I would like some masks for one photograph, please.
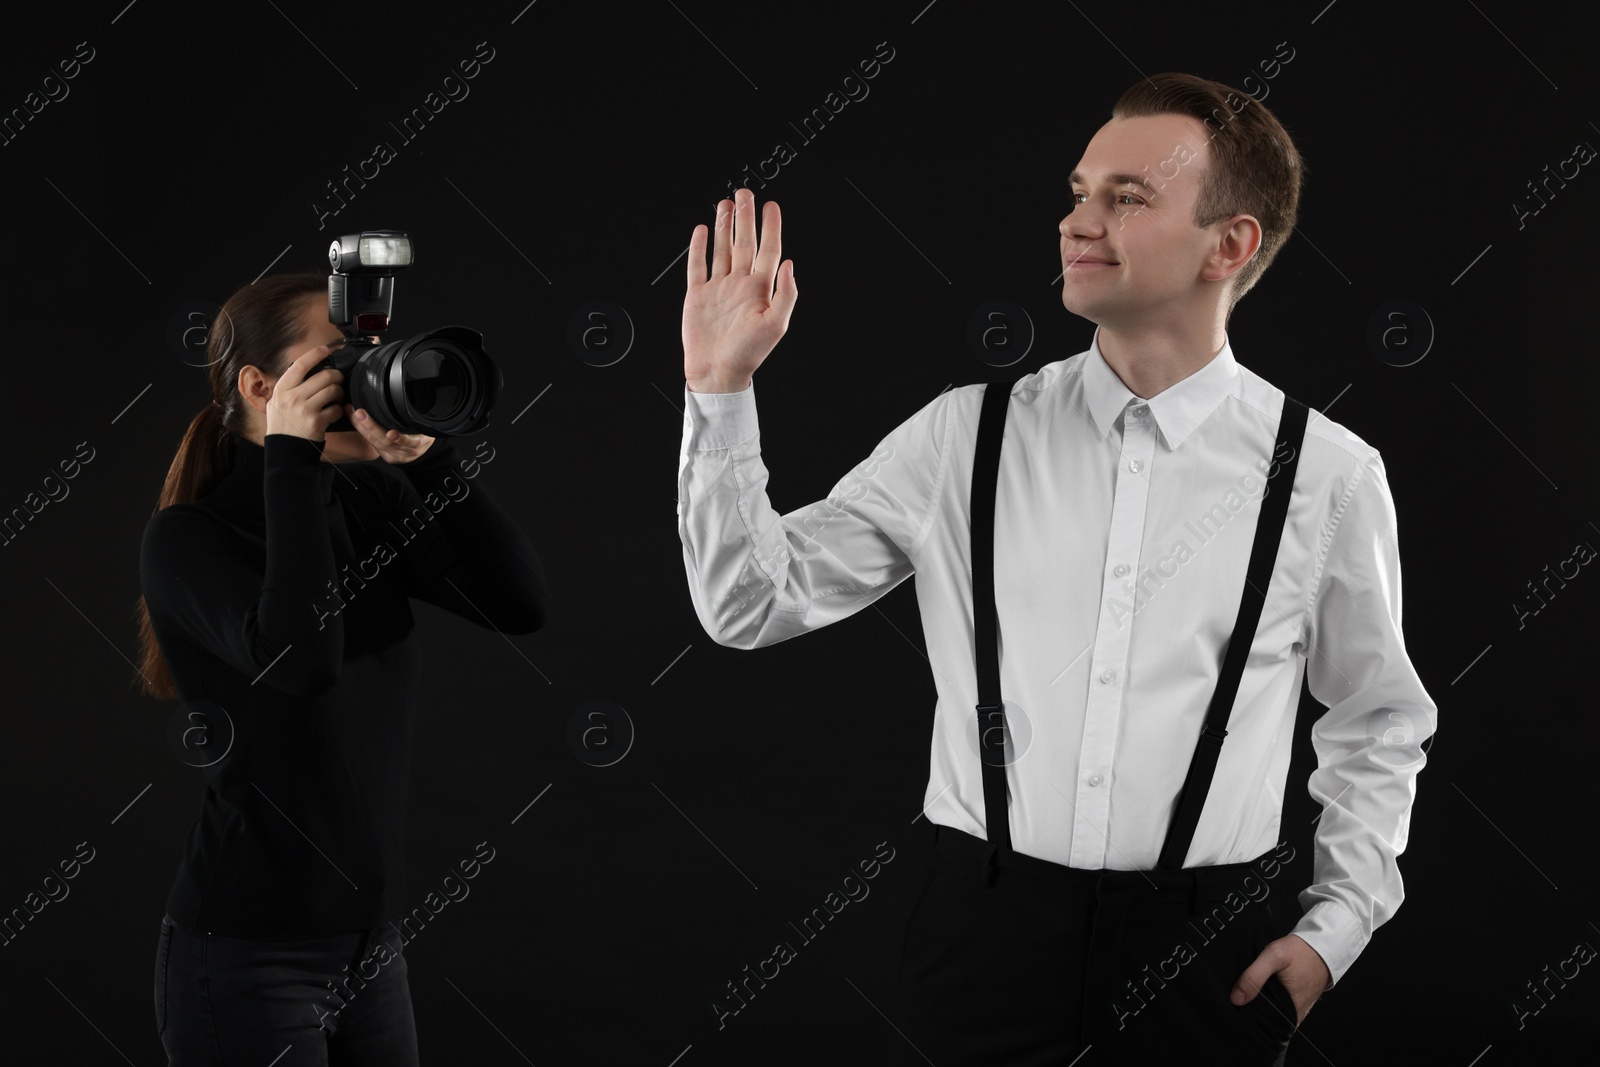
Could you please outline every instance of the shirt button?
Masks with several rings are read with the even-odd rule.
[[[1088,781],[1089,785],[1097,787],[1103,782],[1102,774],[1094,773],[1089,776]]]
[[[1129,571],[1128,565],[1120,563],[1114,567],[1114,574],[1119,577],[1126,575]]]
[[[1142,461],[1135,459],[1130,461],[1130,470],[1136,473],[1140,471],[1142,467]]]
[[[1146,414],[1147,408],[1143,405],[1136,405],[1130,409],[1132,414],[1135,416],[1142,416]]]
[[[1116,673],[1110,669],[1105,669],[1100,676],[1103,683],[1111,683]]]

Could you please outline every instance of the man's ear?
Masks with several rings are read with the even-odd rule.
[[[1220,232],[1217,247],[1209,259],[1202,275],[1207,280],[1218,281],[1227,279],[1248,263],[1260,246],[1262,232],[1259,222],[1250,214],[1238,214],[1222,224],[1228,227]]]

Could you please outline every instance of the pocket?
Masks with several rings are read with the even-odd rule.
[[[1298,1010],[1290,993],[1277,974],[1273,974],[1269,979],[1262,992],[1266,994],[1273,994],[1283,1012],[1283,1016],[1290,1031],[1296,1030],[1298,1026],[1297,1020]]]
[[[1250,905],[1256,913],[1256,924],[1259,940],[1257,947],[1258,952],[1268,943],[1284,935],[1285,931],[1280,928],[1280,924],[1272,909],[1270,897]]]
[[[912,929],[923,910],[930,890],[938,874],[938,867],[936,863],[931,863],[923,879],[922,885],[907,916],[902,939],[902,944],[896,967],[897,984],[904,971],[909,949],[912,942]]]
[[[1270,994],[1278,1006],[1283,1010],[1287,1031],[1291,1033],[1299,1027],[1296,1021],[1298,1013],[1291,994],[1276,973],[1269,978],[1262,991],[1263,995]],[[1272,912],[1268,901],[1263,900],[1259,906],[1262,910],[1262,922],[1264,929],[1258,952],[1271,942],[1287,935],[1290,931]]]
[[[1297,1029],[1297,1010],[1292,996],[1278,974],[1274,973],[1268,977],[1255,997],[1241,1010],[1246,1013],[1250,1028],[1267,1049],[1279,1053],[1286,1047]],[[1257,905],[1255,952],[1256,956],[1270,942],[1282,935],[1268,909],[1261,905]]]
[[[164,916],[162,920],[155,963],[154,978],[154,1001],[157,1023],[158,1036],[164,1034],[167,1018],[167,991],[169,962],[173,925],[169,917]]]
[[[1246,1008],[1251,1014],[1256,1029],[1267,1049],[1280,1053],[1288,1044],[1297,1029],[1296,1017],[1297,1012],[1291,995],[1276,973],[1266,980],[1257,995]]]

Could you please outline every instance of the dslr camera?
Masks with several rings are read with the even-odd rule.
[[[345,333],[343,344],[311,372],[331,367],[343,372],[345,400],[358,409],[366,409],[379,425],[409,434],[449,437],[476,432],[489,424],[488,414],[503,388],[503,375],[481,346],[481,333],[465,327],[448,326],[399,340],[384,341],[381,336],[389,326],[396,272],[414,261],[413,245],[407,233],[394,230],[370,230],[334,239],[329,250],[328,300],[330,321]],[[326,428],[330,431],[355,430],[348,418],[342,416]]]

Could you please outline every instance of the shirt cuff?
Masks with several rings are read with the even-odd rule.
[[[685,383],[686,416],[698,430],[697,451],[729,448],[753,439],[759,432],[754,396],[753,384],[740,391],[725,393],[702,393],[691,390]]]
[[[1322,958],[1330,973],[1329,990],[1341,979],[1367,942],[1360,921],[1346,909],[1331,901],[1320,901],[1304,914],[1291,932],[1306,941]]]

